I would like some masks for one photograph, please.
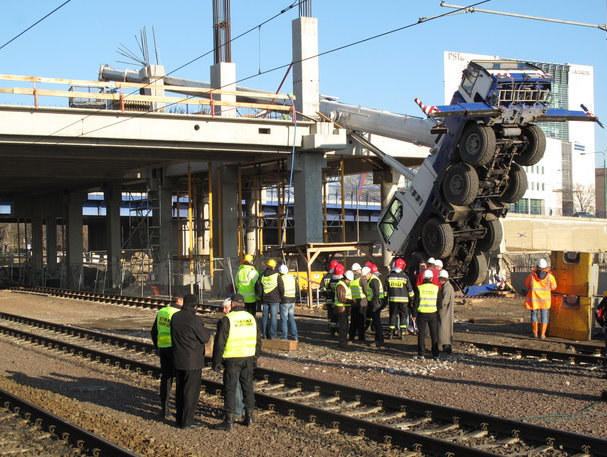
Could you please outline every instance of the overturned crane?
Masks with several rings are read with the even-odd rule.
[[[527,189],[527,175],[522,167],[536,164],[543,157],[546,145],[545,134],[535,123],[546,121],[599,121],[589,110],[577,111],[548,108],[551,94],[552,77],[530,63],[509,60],[472,61],[463,72],[462,80],[449,105],[424,107],[418,102],[430,119],[423,119],[401,116],[382,124],[373,119],[372,110],[366,110],[326,100],[321,102],[321,111],[342,126],[352,130],[352,138],[382,158],[385,163],[411,180],[411,184],[406,191],[397,191],[391,201],[381,212],[378,229],[385,246],[396,255],[415,260],[431,256],[442,259],[451,276],[462,286],[476,284],[486,278],[488,254],[498,248],[503,234],[499,218],[506,216],[510,204],[521,200]],[[360,132],[370,132],[430,147],[430,154],[417,170],[411,170],[375,147],[361,136]]]

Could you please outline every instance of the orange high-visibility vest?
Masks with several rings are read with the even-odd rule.
[[[537,275],[537,270],[533,270],[526,280],[526,286],[528,290],[525,302],[525,308],[532,310],[535,309],[550,309],[551,303],[551,291],[557,288],[557,284],[555,279],[550,271],[546,271],[547,275],[544,279],[540,279]]]

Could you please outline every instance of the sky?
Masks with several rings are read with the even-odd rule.
[[[312,16],[318,18],[320,53],[326,53],[319,58],[321,93],[338,97],[341,102],[406,114],[424,116],[412,99],[419,97],[426,105],[443,104],[443,51],[452,51],[549,62],[591,65],[594,69],[595,100],[586,105],[607,123],[607,32],[598,29],[487,14],[479,12],[446,16],[420,23],[418,19],[442,15],[453,10],[440,6],[440,0],[317,0],[312,2]],[[119,69],[137,69],[137,65],[119,54],[118,49],[123,46],[141,56],[136,39],[143,28],[147,29],[151,63],[161,63],[173,76],[209,82],[209,68],[213,63],[212,0],[174,0],[170,2],[153,0],[71,0],[53,14],[0,50],[0,73],[17,75],[96,80],[100,65],[106,64]],[[298,7],[288,8],[294,0],[231,0],[232,50],[239,85],[271,91],[277,90],[291,59],[291,22],[298,17]],[[492,0],[482,4],[478,8],[594,24],[605,24],[607,20],[607,0]],[[66,0],[3,0],[0,20],[0,47],[57,7]],[[607,130],[596,130],[596,152],[607,151]],[[396,29],[401,30],[332,52],[336,49]],[[281,92],[292,92],[290,74]],[[470,5],[477,2],[453,0],[446,3]],[[603,166],[603,154],[597,155],[597,166]],[[152,28],[155,32],[156,52],[153,43]]]

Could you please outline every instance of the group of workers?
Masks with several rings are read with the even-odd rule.
[[[428,327],[432,343],[432,356],[437,359],[440,347],[446,353],[452,353],[454,288],[449,281],[449,276],[441,261],[433,258],[420,262],[413,281],[405,271],[407,265],[404,259],[396,258],[384,282],[380,278],[379,268],[369,260],[364,267],[355,262],[347,272],[343,265],[334,260],[329,265],[329,271],[322,280],[321,289],[325,292],[329,330],[332,335],[338,335],[340,347],[345,347],[358,336],[358,341],[365,341],[365,331],[371,327],[374,332],[374,339],[369,346],[378,348],[384,346],[384,336],[381,319],[381,312],[387,305],[389,310],[389,327],[388,338],[402,338],[405,333],[418,334],[418,357],[423,358],[425,354],[426,325]]]
[[[175,408],[176,425],[181,428],[193,428],[201,426],[194,421],[201,389],[201,376],[204,365],[205,344],[210,340],[211,334],[202,321],[196,314],[197,300],[194,295],[188,294],[183,297],[175,297],[170,305],[161,308],[158,312],[151,331],[152,340],[157,347],[160,358],[161,374],[160,396],[162,420],[168,418],[168,400],[174,378],[176,382]],[[253,425],[253,412],[255,404],[253,386],[253,373],[261,348],[261,338],[255,317],[245,309],[245,298],[240,294],[233,294],[231,299],[224,301],[223,311],[224,315],[218,322],[213,347],[212,366],[215,371],[220,372],[223,366],[224,406],[224,421],[215,428],[230,431],[233,427],[239,401],[244,403],[244,418],[243,425]]]

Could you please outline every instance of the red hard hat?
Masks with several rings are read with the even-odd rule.
[[[403,259],[399,258],[397,258],[394,264],[394,267],[402,270],[403,269],[406,267],[406,263]]]
[[[373,264],[372,265],[370,268],[372,273],[378,273],[379,270],[378,269],[377,265]]]
[[[333,269],[334,270],[336,265],[337,265],[340,263],[336,260],[332,260],[329,264],[329,269]]]
[[[365,266],[369,267],[371,270],[374,264],[371,261],[367,261],[365,264]]]
[[[338,263],[337,264],[334,269],[335,274],[338,275],[343,275],[345,271],[345,267],[342,265]]]

